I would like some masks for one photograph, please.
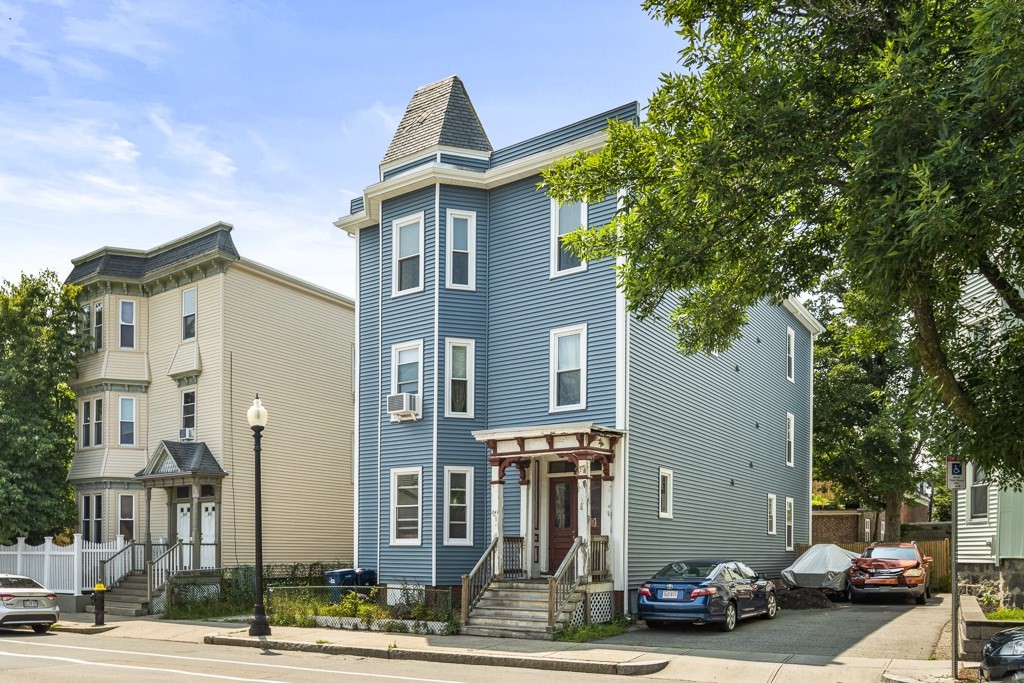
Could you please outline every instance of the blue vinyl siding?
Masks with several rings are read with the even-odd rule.
[[[437,157],[434,153],[406,163],[400,166],[385,171],[382,176],[382,180],[387,180],[400,174],[418,167],[435,162]]]
[[[355,214],[363,211],[364,207],[364,196],[359,196],[354,198],[350,202],[350,214]]]
[[[448,164],[462,168],[481,171],[486,170],[490,164],[488,159],[482,159],[442,153],[440,156],[441,163]]]
[[[421,420],[393,423],[383,408],[379,412],[381,423],[381,502],[380,535],[381,540],[380,581],[387,583],[405,582],[427,584],[431,578],[431,548],[435,489],[441,478],[435,481],[432,469],[432,414],[435,404],[432,392],[434,353],[433,335],[434,317],[435,238],[434,219],[435,188],[431,186],[383,203],[381,211],[384,261],[380,283],[383,305],[381,344],[382,369],[377,393],[383,398],[391,391],[391,354],[393,345],[422,340]],[[424,272],[424,291],[392,297],[392,221],[420,212],[424,214],[423,248]],[[421,544],[417,546],[390,546],[390,473],[393,468],[422,466],[421,497]]]
[[[628,573],[631,589],[672,559],[698,556],[728,556],[748,563],[757,570],[776,576],[797,557],[785,548],[785,497],[794,498],[794,539],[797,544],[807,542],[809,533],[810,433],[810,334],[785,309],[761,304],[751,310],[742,338],[718,356],[680,356],[674,349],[674,338],[663,321],[631,321],[629,407]],[[673,469],[673,519],[658,518],[658,467]],[[796,332],[795,384],[786,379],[787,325]],[[795,467],[786,466],[787,411],[795,415]],[[767,494],[776,494],[776,535],[767,535]],[[660,313],[670,312],[667,304]]]
[[[589,263],[586,271],[550,279],[550,198],[537,188],[538,176],[493,189],[491,195],[489,254],[489,365],[487,395],[489,428],[590,421],[605,425],[614,425],[615,410],[614,387],[615,302],[613,261],[609,259]],[[549,413],[549,336],[552,329],[585,323],[587,327],[587,402],[584,410]],[[590,207],[591,225],[607,219],[614,207],[614,198]]]
[[[491,155],[491,168],[560,146],[579,138],[604,130],[609,119],[622,120],[636,120],[638,116],[638,106],[634,101],[600,114],[495,151]]]
[[[378,565],[378,531],[379,525],[377,483],[378,454],[377,449],[378,427],[383,399],[378,390],[378,380],[380,373],[380,343],[378,333],[378,324],[381,300],[379,259],[380,231],[378,227],[362,229],[358,234],[359,270],[359,397],[358,489],[357,504],[359,513],[358,544],[355,561],[356,565],[376,569]]]

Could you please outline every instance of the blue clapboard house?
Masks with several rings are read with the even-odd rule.
[[[495,151],[459,78],[453,76],[416,90],[379,167],[379,177],[335,224],[356,238],[358,255],[356,563],[376,570],[382,583],[415,587],[452,586],[461,598],[465,632],[546,637],[553,629],[584,618],[603,619],[634,604],[636,587],[667,562],[685,557],[729,556],[776,577],[795,557],[796,544],[810,543],[812,342],[821,327],[796,300],[755,307],[739,343],[718,355],[681,356],[664,322],[637,321],[628,314],[610,260],[582,262],[563,247],[561,236],[577,228],[608,223],[617,205],[614,196],[595,204],[559,205],[538,188],[540,170],[574,151],[600,149],[609,119],[637,120],[639,107],[633,102]]]

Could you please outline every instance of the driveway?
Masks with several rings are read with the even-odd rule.
[[[641,623],[637,629],[621,635],[601,640],[600,643],[637,646],[645,648],[676,648],[698,654],[701,650],[758,654],[778,653],[835,657],[891,658],[925,660],[930,658],[942,631],[951,618],[949,595],[930,598],[927,605],[919,606],[898,601],[877,601],[861,604],[842,604],[832,609],[789,611],[780,610],[776,619],[769,621],[760,618],[742,619],[732,633],[720,633],[715,626],[672,626],[661,629],[649,629]]]

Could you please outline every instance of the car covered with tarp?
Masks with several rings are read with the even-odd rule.
[[[851,566],[851,560],[860,557],[859,553],[852,552],[833,544],[816,544],[807,549],[792,565],[782,571],[783,584],[791,588],[811,588],[841,592],[846,592],[848,571]]]

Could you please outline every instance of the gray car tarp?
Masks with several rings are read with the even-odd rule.
[[[846,587],[846,573],[851,565],[851,559],[860,557],[859,553],[851,552],[833,544],[815,544],[803,553],[791,566],[782,571],[783,582],[790,587],[816,588],[843,591]]]

